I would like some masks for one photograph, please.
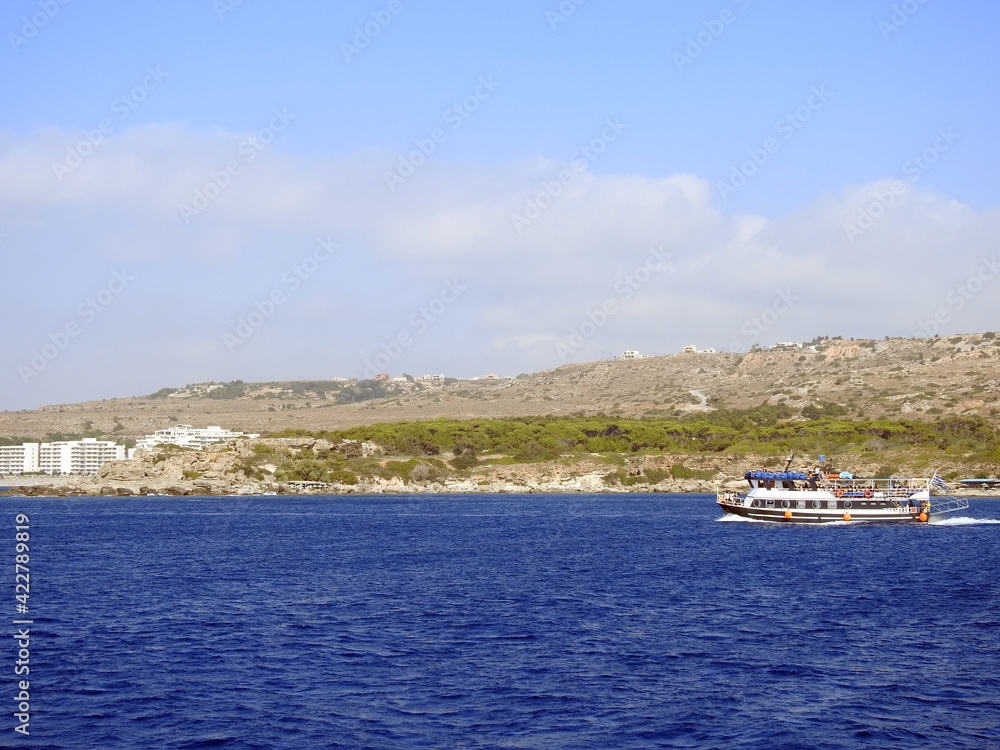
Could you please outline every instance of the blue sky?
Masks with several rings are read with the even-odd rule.
[[[687,2],[342,2],[184,1],[154,5],[15,0],[1,9],[0,260],[3,270],[0,409],[151,392],[202,380],[262,380],[364,375],[366,371],[516,374],[635,350],[668,354],[688,343],[730,350],[824,334],[881,338],[996,329],[999,296],[993,286],[998,233],[999,8],[987,2]]]

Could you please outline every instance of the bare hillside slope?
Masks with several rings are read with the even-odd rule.
[[[0,412],[0,437],[42,439],[55,434],[100,434],[114,438],[138,437],[177,422],[197,426],[218,425],[237,430],[266,433],[287,428],[335,429],[379,422],[436,418],[492,418],[535,415],[603,414],[629,416],[669,416],[720,408],[748,408],[765,403],[786,405],[803,419],[832,407],[846,418],[934,419],[938,415],[978,415],[994,419],[1000,411],[1000,335],[982,333],[930,339],[850,340],[819,340],[813,348],[756,351],[746,354],[720,353],[678,354],[644,359],[573,364],[516,378],[446,381],[445,385],[326,381],[316,382],[203,384],[165,390],[157,395],[42,407],[36,411]]]

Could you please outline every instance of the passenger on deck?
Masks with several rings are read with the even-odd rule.
[[[811,489],[816,491],[817,487],[817,482],[821,477],[821,471],[819,467],[816,467],[813,472],[808,481]]]

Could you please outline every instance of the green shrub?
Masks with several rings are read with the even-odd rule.
[[[695,469],[689,469],[682,464],[674,464],[670,470],[670,475],[679,479],[689,479],[708,480],[713,478],[717,472],[712,469],[701,470]]]
[[[350,485],[355,485],[359,482],[357,476],[351,472],[343,469],[338,469],[327,472],[326,481]]]
[[[455,457],[451,462],[452,467],[458,470],[468,470],[478,465],[479,463],[478,459],[473,455],[469,453],[465,453]]]
[[[631,475],[623,470],[617,470],[606,475],[601,479],[605,485],[612,486],[634,486],[638,484],[646,484],[647,478],[643,475]]]
[[[649,484],[658,484],[668,477],[672,476],[670,472],[665,470],[651,469],[645,469],[644,473],[646,480]]]
[[[204,397],[211,399],[232,399],[241,398],[246,395],[246,386],[242,380],[236,380],[221,385],[221,387],[212,390],[204,394]]]

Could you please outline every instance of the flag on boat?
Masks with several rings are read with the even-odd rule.
[[[931,485],[936,488],[942,490],[946,491],[950,491],[950,488],[942,478],[935,472],[931,480]]]

